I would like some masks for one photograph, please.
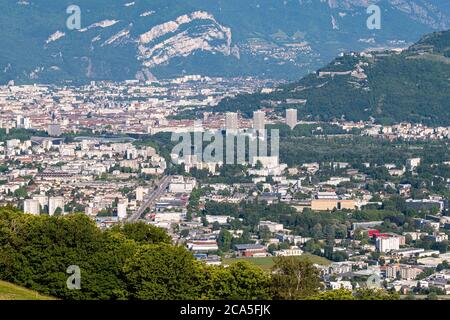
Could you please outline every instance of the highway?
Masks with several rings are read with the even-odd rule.
[[[171,181],[172,177],[170,176],[164,176],[158,183],[158,188],[148,193],[144,198],[141,205],[138,210],[127,218],[125,221],[129,223],[138,221],[146,209],[155,205],[155,204],[165,192],[167,188]]]

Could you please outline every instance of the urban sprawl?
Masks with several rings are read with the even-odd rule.
[[[227,79],[186,76],[178,79],[145,82],[127,81],[123,83],[93,82],[85,86],[8,85],[0,87],[0,205],[14,205],[29,214],[63,215],[81,212],[93,218],[100,228],[109,228],[115,224],[141,220],[167,230],[175,243],[186,246],[196,258],[208,264],[226,264],[236,259],[248,259],[261,266],[270,265],[271,256],[310,256],[315,263],[328,290],[343,288],[355,290],[364,282],[406,294],[435,292],[442,295],[450,293],[450,255],[447,251],[450,222],[448,199],[450,192],[450,156],[439,163],[424,163],[425,158],[417,156],[405,159],[404,163],[381,163],[323,160],[291,164],[283,163],[283,136],[280,137],[281,155],[258,155],[242,164],[228,165],[222,161],[205,162],[195,157],[181,158],[173,153],[167,156],[153,139],[156,135],[210,130],[230,134],[287,125],[292,131],[297,126],[313,127],[314,135],[309,139],[350,138],[372,139],[388,143],[395,141],[419,149],[426,143],[449,143],[450,128],[408,123],[381,125],[374,121],[352,122],[341,119],[326,123],[307,121],[298,118],[294,100],[279,102],[293,105],[281,113],[265,107],[248,118],[237,112],[213,112],[221,100],[245,93],[270,92],[281,82],[248,78]],[[180,113],[204,109],[199,119],[178,117]],[[321,134],[326,125],[338,128],[339,134]],[[426,169],[430,183],[422,181]],[[444,185],[444,191],[435,189],[437,183]],[[308,221],[308,228],[296,221]]]

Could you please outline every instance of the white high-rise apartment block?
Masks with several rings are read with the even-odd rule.
[[[262,111],[255,111],[253,114],[253,129],[262,131],[263,130],[265,129],[265,113]]]
[[[225,124],[225,128],[227,131],[234,132],[232,131],[237,132],[238,128],[239,128],[238,121],[238,114],[236,113],[228,112],[227,114],[226,112]]]
[[[31,199],[36,200],[37,200],[42,208],[43,208],[48,205],[48,197],[45,195],[36,195]]]
[[[21,115],[17,115],[16,118],[16,128],[20,128],[29,129],[31,128],[31,125],[30,118],[26,117],[24,117]]]
[[[287,109],[286,112],[286,123],[292,130],[296,126],[298,122],[297,117],[297,109]]]
[[[416,279],[417,276],[419,272],[418,273],[418,269],[410,266],[405,266],[400,269],[401,280],[412,280]]]
[[[390,279],[394,279],[396,278],[398,273],[400,270],[399,266],[395,265],[391,265],[393,266],[388,266],[386,269],[386,277]]]
[[[117,207],[117,213],[119,220],[122,220],[126,218],[127,217],[127,213],[128,201],[126,200],[122,200],[118,202]]]
[[[398,250],[400,245],[400,238],[398,237],[378,237],[376,240],[376,249],[380,252],[388,252],[394,250]]]
[[[57,209],[59,208],[61,209],[61,213],[64,214],[64,208],[65,202],[63,197],[50,197],[49,200],[49,210],[48,208],[49,214],[50,216],[54,215]]]
[[[39,215],[40,213],[40,204],[38,200],[28,199],[24,201],[24,212],[27,213],[35,215]]]
[[[16,118],[16,128],[21,128],[22,123],[23,121],[23,117],[21,115],[17,115]]]
[[[30,118],[26,117],[23,120],[23,128],[26,129],[30,129],[31,127],[31,123]]]
[[[53,123],[54,124],[49,124],[48,127],[47,131],[49,136],[53,136],[56,137],[61,135],[61,128],[59,124]]]
[[[148,188],[141,187],[137,187],[136,190],[136,200],[139,201],[143,201],[145,194],[148,193]]]

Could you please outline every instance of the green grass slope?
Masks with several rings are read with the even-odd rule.
[[[35,291],[24,288],[4,281],[0,281],[0,300],[55,300],[53,298],[46,296],[40,294]]]
[[[234,263],[238,261],[247,261],[262,269],[266,271],[270,271],[274,264],[273,257],[253,257],[251,258],[230,258],[224,259],[223,264],[228,265]],[[330,261],[325,258],[316,255],[305,253],[302,255],[296,258],[302,261],[307,260],[315,264],[324,265],[329,265]]]

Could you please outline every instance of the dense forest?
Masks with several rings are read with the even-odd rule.
[[[382,165],[388,163],[392,163],[400,165],[405,165],[406,159],[414,157],[421,157],[424,163],[431,164],[441,163],[445,161],[449,161],[450,147],[447,141],[425,142],[405,141],[397,140],[391,141],[384,139],[357,136],[343,137],[325,136],[320,138],[316,137],[308,137],[293,135],[282,136],[280,133],[280,160],[292,166],[310,162],[319,162],[331,161],[348,162],[352,164],[360,164],[366,162],[373,164]]]

